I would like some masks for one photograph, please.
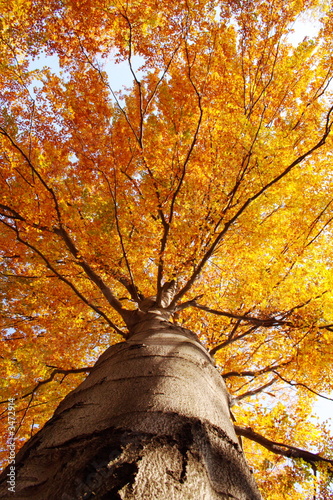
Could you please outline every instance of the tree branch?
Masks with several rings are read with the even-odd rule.
[[[236,322],[236,324],[231,333],[232,333],[225,341],[212,348],[209,352],[212,357],[216,352],[230,344],[239,340],[243,338],[248,335],[254,331],[259,327],[258,325],[254,326],[253,326],[241,334],[235,337],[233,336],[233,332],[237,329],[238,326]]]
[[[41,258],[45,263],[47,268],[53,272],[55,276],[68,285],[81,300],[88,306],[95,311],[98,315],[102,316],[111,327],[119,334],[125,337],[125,333],[116,326],[108,317],[105,313],[88,301],[80,291],[76,288],[74,284],[58,272],[55,268],[39,249],[33,245],[26,241],[21,238],[19,231],[17,227],[13,227],[3,221],[0,221],[16,233],[17,242],[18,241],[29,248]]]
[[[234,313],[230,313],[225,311],[221,311],[210,308],[207,306],[198,304],[194,301],[192,301],[191,305],[197,308],[208,312],[217,315],[224,316],[230,318],[237,319],[251,323],[254,323],[259,326],[268,327],[276,326],[281,325],[287,325],[291,326],[291,323],[284,320],[273,317],[269,318],[258,318],[253,316],[245,315],[239,315]]]
[[[329,459],[321,456],[296,447],[273,441],[268,439],[254,431],[253,431],[251,427],[244,428],[236,425],[234,427],[237,435],[245,437],[250,440],[254,441],[261,445],[273,453],[278,454],[284,456],[288,458],[301,459],[311,464],[314,462],[325,462],[333,465],[333,459]]]
[[[311,392],[319,397],[326,399],[326,400],[333,401],[333,398],[330,398],[321,394],[307,386],[306,384],[299,382],[293,382],[282,377],[277,371],[273,370],[272,370],[280,379],[289,385],[294,386],[299,386],[304,388],[310,392]]]
[[[112,292],[110,288],[106,285],[102,279],[90,266],[81,256],[73,241],[64,227],[54,228],[53,232],[62,238],[71,254],[74,256],[77,261],[77,264],[80,265],[90,279],[90,280],[94,282],[103,294],[111,306],[123,317],[125,312],[121,304]]]
[[[23,150],[14,140],[3,127],[0,126],[0,134],[4,136],[9,140],[13,147],[17,150],[27,163],[33,172],[37,177],[43,186],[50,194],[53,200],[59,223],[61,224],[61,217],[60,210],[57,198],[54,191],[46,182],[31,161],[29,157]]]
[[[17,399],[23,399],[29,396],[33,396],[36,391],[42,386],[52,381],[57,374],[62,374],[66,376],[69,374],[81,373],[85,373],[89,372],[94,368],[92,367],[82,367],[84,368],[70,369],[63,369],[57,368],[53,370],[50,376],[46,379],[42,381],[39,381],[35,387],[30,391],[22,396],[21,396]],[[4,401],[0,401],[0,404],[3,404],[8,403],[8,400],[2,400]]]
[[[266,367],[262,369],[256,371],[252,370],[240,371],[234,371],[223,373],[222,376],[224,379],[232,377],[256,377],[261,375],[265,373],[272,372],[277,369],[286,366],[292,362],[293,358],[286,361],[276,365],[269,365]]]
[[[229,229],[239,218],[251,203],[252,203],[266,192],[271,187],[277,183],[299,164],[308,157],[312,155],[315,151],[325,144],[327,138],[331,131],[333,123],[331,119],[331,115],[333,111],[333,106],[331,106],[327,112],[324,131],[319,141],[314,146],[298,157],[285,168],[282,172],[267,183],[252,196],[249,197],[232,217],[224,224],[224,228],[218,233],[212,244],[204,255],[201,260],[184,286],[174,297],[172,305],[176,304],[191,288],[197,278],[200,274],[207,261],[209,260]]]
[[[2,210],[2,212],[0,212],[0,217],[5,217],[3,218],[8,219],[12,222],[19,220],[32,227],[41,231],[47,231],[52,232],[49,228],[45,226],[41,226],[40,224],[34,223],[27,221],[27,219],[21,215],[15,210],[11,208],[6,205],[0,204],[0,210]]]
[[[88,64],[97,72],[102,82],[110,91],[113,97],[118,108],[123,115],[134,136],[136,141],[140,144],[140,141],[128,116],[125,110],[121,105],[114,91],[110,85],[105,79],[103,74],[99,66],[98,62],[96,63],[91,60],[83,46],[81,40],[77,36],[79,45],[83,54],[86,59]]]
[[[255,389],[246,392],[238,396],[232,396],[232,405],[237,403],[239,401],[247,397],[250,397],[257,394],[261,392],[275,383],[278,379],[278,377],[275,377],[265,384]]]
[[[128,62],[130,70],[138,89],[139,97],[139,108],[140,116],[139,135],[137,139],[141,149],[143,148],[143,121],[144,117],[143,102],[143,97],[142,92],[141,83],[138,79],[133,69],[132,62],[132,25],[126,14],[121,13],[122,17],[126,20],[129,29],[128,52]]]
[[[128,281],[127,277],[122,277],[120,282],[120,273],[112,271],[113,275],[117,277],[118,281],[127,289],[130,294],[132,299],[137,303],[143,299],[143,295],[139,291],[136,285],[135,286],[134,277],[130,265],[125,247],[119,221],[117,202],[116,193],[116,189],[113,193],[110,182],[107,176],[103,170],[97,168],[97,171],[102,174],[107,184],[114,207],[117,233],[119,237],[120,243],[128,272],[131,281]],[[116,185],[116,177],[115,179],[115,187]]]
[[[11,208],[6,205],[0,204],[0,208],[2,211],[9,212],[8,214],[6,213],[0,213],[0,216],[5,217],[9,219],[17,219],[22,221],[26,221],[25,220],[18,212]]]
[[[52,381],[54,378],[56,374],[61,374],[65,375],[65,378],[68,374],[77,373],[85,373],[89,372],[94,368],[92,367],[82,367],[84,368],[70,369],[62,369],[58,368],[54,369],[50,376],[46,379],[42,381],[39,381],[35,387],[29,392],[19,398],[19,399],[23,399],[29,396],[34,394],[40,387]]]
[[[157,302],[159,302],[162,285],[164,266],[164,258],[163,258],[167,243],[169,233],[174,214],[175,203],[182,186],[186,174],[187,166],[191,157],[198,138],[203,116],[202,99],[200,94],[192,78],[187,46],[185,43],[185,48],[188,67],[188,77],[196,95],[199,109],[199,115],[197,123],[190,146],[182,166],[182,172],[176,188],[173,194],[171,201],[168,220],[162,219],[163,231],[163,235],[161,241],[161,245],[157,276],[157,290],[158,288]],[[176,304],[177,300],[173,299],[172,305]]]

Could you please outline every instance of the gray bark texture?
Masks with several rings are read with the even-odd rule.
[[[245,460],[230,418],[228,394],[223,379],[215,367],[212,359],[193,333],[147,312],[133,327],[128,341],[109,347],[100,357],[86,380],[63,400],[50,420],[18,453],[16,463],[16,494],[8,492],[6,470],[1,476],[0,499],[65,500],[93,499],[106,500],[213,500],[218,499],[259,500],[261,497]]]

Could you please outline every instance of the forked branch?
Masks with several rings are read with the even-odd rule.
[[[248,391],[237,396],[233,396],[232,399],[232,404],[235,404],[245,398],[250,397],[262,392],[263,391],[275,383],[278,379],[278,377],[273,377],[270,381],[263,385],[255,389]]]
[[[65,379],[65,377],[70,374],[85,373],[89,373],[92,369],[94,367],[82,367],[84,368],[68,369],[63,369],[57,368],[53,370],[50,376],[46,379],[38,382],[36,386],[30,391],[22,396],[19,397],[19,399],[23,399],[30,396],[34,395],[38,390],[41,387],[46,384],[47,384],[52,381],[57,374],[63,374]],[[0,404],[4,404],[8,402],[8,400],[3,400],[5,401],[0,401]]]
[[[70,287],[75,294],[89,307],[106,320],[107,323],[118,333],[123,336],[125,335],[123,331],[116,326],[108,317],[107,315],[96,306],[90,302],[76,287],[72,282],[58,272],[56,269],[48,259],[39,249],[22,238],[17,227],[13,227],[3,221],[2,221],[5,225],[15,232],[17,241],[21,243],[29,248],[42,259],[48,269],[60,280]]]
[[[171,199],[168,220],[162,218],[163,232],[161,240],[160,256],[159,259],[157,275],[158,302],[160,299],[160,295],[162,287],[164,268],[164,255],[172,222],[174,215],[176,201],[184,181],[188,164],[192,155],[197,142],[202,121],[203,116],[202,97],[195,84],[192,77],[191,66],[188,54],[187,46],[185,44],[185,49],[186,53],[188,70],[188,77],[197,99],[199,114],[192,140],[183,163],[179,180]],[[172,304],[176,304],[177,301],[173,301]]]
[[[109,287],[106,285],[102,279],[81,256],[73,241],[70,237],[67,231],[62,227],[58,228],[54,228],[54,232],[62,238],[71,254],[76,258],[77,264],[81,266],[84,271],[91,281],[95,283],[109,303],[122,317],[123,315],[124,311],[120,302],[116,298]]]
[[[225,347],[230,344],[240,340],[255,331],[255,330],[260,326],[256,325],[248,329],[244,332],[236,336],[232,335],[230,335],[227,339],[210,350],[209,352],[211,356],[215,355],[219,350]],[[235,330],[235,326],[231,332],[232,334]]]
[[[59,223],[61,224],[61,217],[60,210],[57,198],[53,189],[49,186],[40,173],[36,167],[35,167],[30,158],[25,152],[20,145],[16,143],[14,139],[11,136],[4,128],[0,126],[0,134],[7,138],[13,147],[21,156],[25,161],[30,168],[34,175],[38,178],[42,185],[45,189],[51,196],[53,200],[55,209]]]
[[[121,304],[114,295],[111,290],[102,279],[80,255],[79,252],[64,225],[62,220],[61,213],[57,197],[55,191],[48,184],[19,144],[17,144],[4,128],[0,127],[0,134],[6,137],[14,148],[22,157],[39,180],[44,188],[52,197],[59,227],[54,227],[53,232],[62,238],[68,249],[85,272],[88,277],[100,290],[111,306],[125,319],[127,311],[123,309]],[[42,258],[48,268],[61,280],[71,287],[74,292],[88,305],[100,315],[104,317],[110,326],[123,336],[124,334],[101,310],[89,302],[70,281],[59,273],[41,251],[21,237],[19,231],[16,221],[19,220],[26,222],[24,218],[14,210],[4,205],[2,207],[4,217],[10,220],[15,225],[9,224],[4,220],[1,220],[6,226],[15,231],[18,242],[19,241],[28,247]],[[40,229],[48,230],[47,228],[43,228],[38,225],[32,225]]]
[[[215,239],[202,258],[196,267],[188,280],[181,290],[177,293],[173,300],[172,305],[176,304],[191,288],[203,269],[205,265],[212,256],[222,241],[225,235],[234,224],[246,210],[248,206],[263,195],[271,187],[277,183],[298,165],[313,154],[314,152],[325,144],[327,138],[331,131],[333,123],[331,116],[333,111],[333,106],[331,106],[327,113],[323,132],[321,137],[314,146],[298,157],[285,168],[282,172],[267,183],[253,195],[246,200],[234,215],[225,223],[223,228],[217,235]]]

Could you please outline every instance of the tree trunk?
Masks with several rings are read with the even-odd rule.
[[[112,346],[104,352],[85,381],[62,401],[49,422],[18,453],[16,463],[16,495],[8,491],[6,470],[1,477],[0,498],[46,500],[71,500],[84,499],[117,500],[219,499],[256,500],[261,498],[245,460],[230,419],[228,395],[225,385],[210,356],[193,333],[148,313],[131,328],[132,336],[125,342]]]

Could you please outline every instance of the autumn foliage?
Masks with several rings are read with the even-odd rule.
[[[6,436],[6,399],[17,397],[17,448],[43,425],[59,402],[84,376],[79,369],[90,367],[107,346],[127,336],[118,308],[135,309],[144,298],[159,295],[164,282],[175,279],[178,291],[173,303],[179,306],[172,320],[195,332],[214,356],[235,403],[232,410],[238,427],[251,429],[271,441],[307,450],[332,460],[332,436],[310,415],[318,394],[329,399],[332,390],[333,282],[331,238],[333,213],[332,141],[333,107],[333,10],[328,1],[200,0],[179,1],[57,0],[2,0],[0,26],[0,146],[0,219],[1,337],[2,434]],[[244,437],[242,446],[266,499],[294,499],[330,498],[331,464],[288,459]],[[299,22],[311,18],[318,24],[318,35],[295,42],[292,35]],[[126,89],[117,87],[117,68],[127,67]]]

